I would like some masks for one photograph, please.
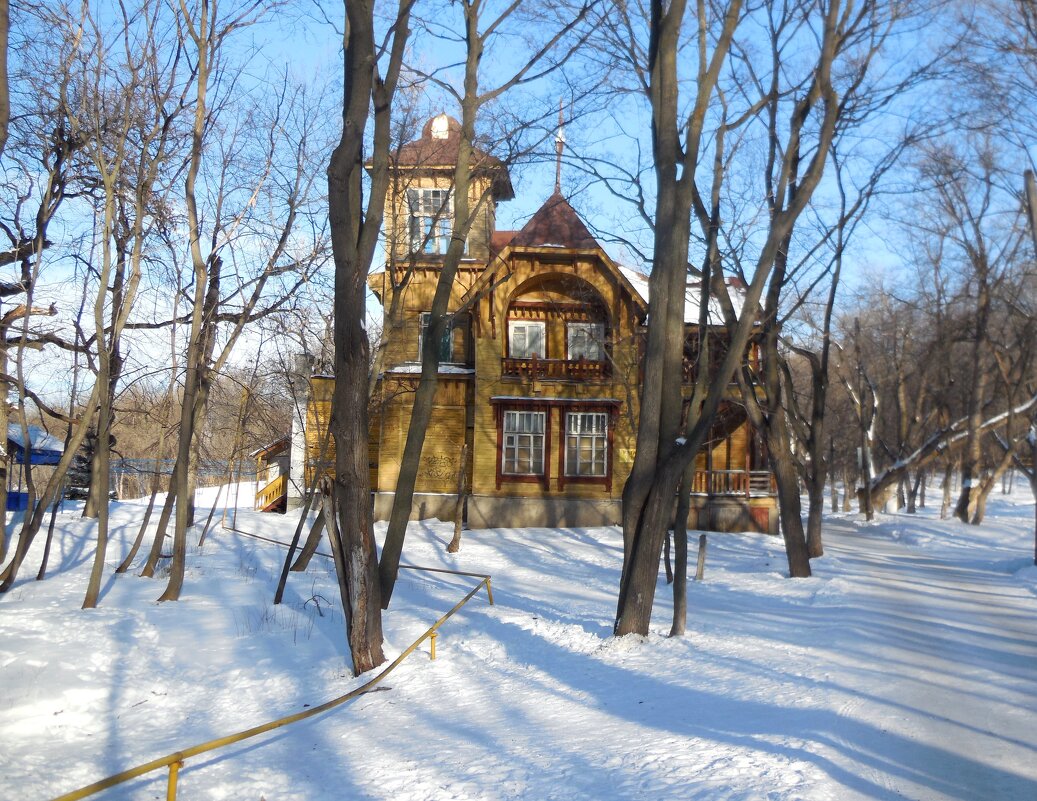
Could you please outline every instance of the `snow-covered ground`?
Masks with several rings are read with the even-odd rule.
[[[433,663],[426,643],[385,681],[386,690],[365,695],[331,712],[187,763],[181,774],[180,799],[318,800],[765,799],[1037,799],[1037,568],[1033,567],[1033,502],[1023,487],[1015,498],[992,497],[987,522],[978,529],[931,516],[886,515],[869,526],[851,514],[826,521],[827,550],[811,580],[787,580],[780,539],[754,535],[710,535],[706,579],[689,587],[689,635],[669,640],[668,588],[660,581],[654,633],[646,639],[609,637],[621,558],[621,534],[614,528],[466,531],[460,555],[448,555],[449,525],[412,524],[404,562],[492,574],[496,606],[478,596],[443,626]],[[283,550],[217,527],[202,549],[192,548],[182,601],[156,604],[165,582],[108,572],[99,609],[80,611],[92,553],[93,523],[62,514],[47,580],[33,582],[42,543],[35,545],[20,582],[0,600],[0,799],[47,799],[152,758],[318,704],[362,683],[350,675],[330,560],[316,558],[307,573],[291,575],[285,604],[270,605]],[[389,657],[401,652],[475,583],[464,577],[404,570],[385,621]],[[120,561],[144,511],[142,502],[116,504],[109,568]],[[238,511],[237,528],[281,539],[290,538],[295,518]],[[164,773],[97,796],[106,799],[164,799]]]

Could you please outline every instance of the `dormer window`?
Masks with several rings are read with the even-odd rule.
[[[451,193],[449,189],[407,189],[407,200],[410,217],[409,223],[410,252],[442,255],[447,252],[451,236],[453,216]]]

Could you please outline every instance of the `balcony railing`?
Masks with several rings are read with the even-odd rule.
[[[773,475],[768,471],[711,470],[713,471],[696,471],[693,479],[692,492],[696,494],[721,495],[740,495],[749,496],[774,495],[776,491]]]
[[[287,475],[280,475],[257,492],[256,499],[256,509],[261,510],[265,510],[285,495],[287,487]]]
[[[506,376],[543,380],[572,380],[576,381],[608,378],[611,373],[610,364],[606,361],[587,360],[582,358],[576,360],[544,359],[535,356],[527,358],[502,358],[502,376]]]

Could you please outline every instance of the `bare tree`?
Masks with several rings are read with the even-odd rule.
[[[285,80],[276,88],[271,106],[245,104],[235,92],[234,69],[244,69],[233,57],[233,35],[254,23],[264,11],[258,3],[228,6],[205,0],[183,10],[177,18],[179,40],[189,51],[196,68],[191,104],[193,121],[185,169],[186,240],[192,275],[188,315],[158,323],[130,323],[135,330],[178,325],[186,327],[186,355],[178,443],[171,490],[159,521],[158,530],[143,573],[153,575],[161,549],[167,523],[175,509],[172,559],[169,582],[160,600],[177,600],[182,586],[186,556],[187,529],[192,523],[200,438],[212,386],[249,324],[282,310],[325,254],[320,224],[312,225],[313,238],[299,236],[300,224],[313,210],[316,159],[324,152],[319,132],[321,115],[309,106],[307,93]]]
[[[8,70],[8,54],[10,19],[9,0],[0,0],[0,155],[2,155],[7,142],[11,109]]]
[[[99,443],[94,452],[89,503],[98,518],[98,542],[83,607],[90,608],[97,604],[107,547],[110,468],[110,442],[116,392],[123,361],[121,336],[132,311],[141,280],[146,242],[163,207],[159,199],[182,134],[178,121],[185,104],[183,72],[188,70],[178,41],[166,37],[163,5],[146,3],[132,16],[126,8],[113,38],[124,46],[113,48],[96,20],[88,16],[79,23],[90,35],[77,82],[83,106],[69,109],[72,125],[86,140],[85,152],[96,176],[101,206],[99,231],[101,262],[97,271],[98,289],[93,307],[94,343],[96,348],[98,397],[95,429]]]
[[[369,341],[364,327],[367,280],[378,242],[389,183],[390,114],[409,33],[411,1],[400,0],[390,30],[381,46],[376,41],[374,3],[370,0],[349,0],[345,5],[343,125],[340,139],[328,166],[329,214],[335,269],[334,339],[336,376],[330,428],[335,441],[336,465],[333,512],[337,525],[329,528],[336,552],[341,554],[339,579],[354,672],[358,675],[383,663],[381,607],[371,505],[368,454]],[[364,143],[373,107],[373,135],[370,148],[370,185],[366,207],[363,201]]]
[[[671,517],[681,475],[702,446],[720,402],[745,353],[768,278],[796,222],[820,182],[844,104],[838,93],[857,91],[873,55],[880,51],[897,11],[879,2],[849,7],[834,2],[820,9],[804,6],[745,10],[735,1],[714,17],[701,5],[696,22],[698,74],[688,116],[678,121],[677,55],[685,9],[683,3],[653,4],[645,85],[652,111],[656,180],[655,242],[644,384],[634,470],[624,492],[625,561],[615,628],[616,634],[647,633],[662,542]],[[723,190],[729,175],[724,136],[757,119],[764,121],[767,143],[764,213],[741,314],[737,316],[719,272]],[[676,438],[681,424],[681,391],[665,378],[678,370],[683,348],[683,312],[691,215],[695,215],[704,239],[701,313],[705,318],[710,289],[724,306],[729,343],[723,362],[706,380],[705,347],[699,347],[700,368],[682,438]],[[764,28],[773,32],[771,71],[764,79],[750,73],[738,95],[718,81],[744,17],[759,12]],[[783,59],[795,31],[812,30],[816,46],[806,68],[796,76]],[[805,543],[786,541],[792,575],[810,575]],[[729,103],[732,97],[749,97],[737,112]],[[707,319],[701,319],[699,330],[708,335]],[[713,169],[704,176],[708,152]]]

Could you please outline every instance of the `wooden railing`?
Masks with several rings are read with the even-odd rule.
[[[286,493],[287,483],[287,475],[280,475],[257,492],[256,499],[256,509],[262,510],[266,508]]]
[[[502,375],[506,376],[552,380],[590,380],[607,378],[611,374],[610,365],[607,361],[588,360],[583,358],[573,360],[545,359],[535,356],[526,358],[502,358]]]
[[[693,478],[692,492],[696,494],[721,495],[772,495],[776,492],[773,476],[769,471],[712,470],[714,471],[696,471]]]

